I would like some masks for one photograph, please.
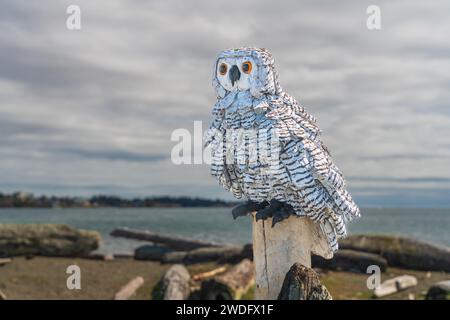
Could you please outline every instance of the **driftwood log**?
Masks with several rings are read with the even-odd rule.
[[[114,259],[114,255],[110,254],[98,253],[94,252],[87,255],[83,256],[84,259],[97,260],[109,261],[113,261]]]
[[[313,253],[327,258],[331,258],[332,254],[329,250],[327,240],[319,225],[310,219],[305,217],[291,216],[272,227],[272,218],[257,221],[253,216],[253,254],[255,266],[255,299],[260,300],[275,300],[278,296],[284,280],[289,269],[295,262],[310,267],[311,265],[311,254]]]
[[[0,300],[7,300],[7,298],[5,294],[1,291],[0,292]]]
[[[134,239],[139,240],[162,244],[166,246],[175,250],[186,251],[204,247],[218,246],[218,244],[192,239],[164,235],[144,230],[145,231],[126,228],[119,228],[113,230],[109,235],[116,237],[122,237],[130,239]]]
[[[450,300],[450,280],[445,280],[447,281],[443,281],[436,283],[430,287],[426,295],[426,299],[429,300]]]
[[[317,268],[329,270],[348,271],[363,273],[367,273],[367,268],[371,265],[378,265],[383,273],[387,267],[387,263],[386,259],[381,256],[376,254],[345,249],[337,252],[332,259],[325,259],[319,256],[313,255],[312,258],[312,267]]]
[[[205,279],[210,278],[217,275],[222,273],[226,271],[226,266],[222,266],[206,272],[203,272],[192,276],[192,280],[197,281],[201,281]]]
[[[129,282],[124,286],[115,294],[114,299],[115,300],[127,300],[129,299],[136,294],[136,292],[144,283],[144,279],[141,277],[136,277]]]
[[[36,256],[52,256],[75,257],[82,257],[87,255],[98,248],[100,243],[101,237],[99,233],[94,231],[79,230],[64,224],[0,224],[0,257],[6,257],[23,256],[27,257]]]
[[[254,265],[249,259],[245,259],[226,272],[211,279],[202,282],[200,295],[203,299],[212,300],[239,300],[254,284]]]
[[[325,286],[322,285],[316,272],[311,268],[306,267],[299,263],[294,263],[286,275],[280,292],[277,300],[332,300],[331,294],[328,291]]]
[[[161,261],[166,253],[173,252],[173,249],[163,246],[150,244],[146,244],[135,249],[134,254],[134,259],[138,260],[142,260]]]
[[[156,286],[153,291],[152,296],[154,300],[188,300],[190,293],[190,275],[187,269],[183,265],[179,264],[175,264],[169,268]]]
[[[183,264],[186,257],[188,253],[188,251],[171,251],[173,252],[168,252],[162,255],[161,261],[162,263],[171,264]]]
[[[450,248],[443,246],[405,237],[382,235],[352,235],[345,239],[341,240],[339,245],[341,249],[348,249],[379,254],[387,260],[389,266],[418,270],[431,271],[441,271],[450,272]]]
[[[132,252],[116,252],[118,253],[114,253],[113,256],[114,259],[133,259],[134,257],[134,253]]]
[[[0,266],[2,266],[10,263],[13,261],[9,258],[0,258]]]
[[[404,290],[408,288],[416,286],[418,282],[417,281],[416,277],[409,275],[403,275],[385,281],[378,287],[374,291],[374,297],[379,298],[396,293],[396,292]]]
[[[164,253],[161,260],[164,263],[176,263],[191,264],[208,262],[227,263],[237,263],[246,258],[250,257],[248,246],[222,246],[218,247],[208,247],[200,248],[189,251],[175,251]]]

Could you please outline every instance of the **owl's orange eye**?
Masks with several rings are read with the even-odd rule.
[[[219,67],[219,71],[218,69],[220,75],[225,75],[227,72],[228,68],[226,64],[225,63],[221,63]]]
[[[250,74],[252,70],[252,63],[249,61],[245,61],[247,62],[242,63],[242,67],[241,67],[243,72],[247,74]]]

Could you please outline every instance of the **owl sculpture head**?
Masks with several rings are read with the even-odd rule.
[[[213,85],[219,98],[224,98],[229,92],[242,91],[249,91],[256,99],[266,94],[272,95],[281,93],[281,88],[278,82],[277,74],[275,70],[273,57],[266,49],[256,48],[245,48],[228,49],[221,52],[217,57],[213,73]]]

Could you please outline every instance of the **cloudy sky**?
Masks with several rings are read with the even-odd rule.
[[[224,48],[248,45],[268,48],[275,57],[282,86],[316,116],[323,131],[323,138],[346,177],[354,197],[362,205],[450,205],[450,25],[448,1],[281,1],[92,1],[85,0],[57,1],[0,0],[0,192],[20,190],[43,194],[87,195],[105,193],[125,196],[162,194],[230,198],[209,175],[208,167],[203,165],[173,165],[169,154],[176,143],[170,140],[171,132],[178,127],[193,131],[193,120],[208,122],[215,96],[210,81],[215,55]],[[382,30],[372,32],[366,28],[366,9],[369,4],[380,5]],[[71,4],[80,5],[82,30],[71,31],[66,28],[66,7]]]

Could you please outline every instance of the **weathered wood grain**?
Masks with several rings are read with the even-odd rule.
[[[311,267],[311,252],[331,258],[326,237],[322,233],[319,225],[307,218],[291,216],[289,218],[279,223],[273,229],[271,219],[257,221],[253,218],[253,254],[255,266],[255,278],[256,284],[255,295],[256,299],[273,300],[277,299],[279,293],[287,272],[292,265],[296,263],[300,263],[305,266]]]
[[[332,300],[332,296],[325,287],[321,284],[317,273],[311,268],[304,266],[299,263],[294,263],[291,267],[285,277],[282,287],[278,296],[278,300]]]
[[[190,292],[190,287],[189,283],[190,279],[190,275],[187,269],[183,265],[179,264],[176,264],[168,269],[157,285],[153,290],[152,295],[154,300],[185,300],[189,298]]]

